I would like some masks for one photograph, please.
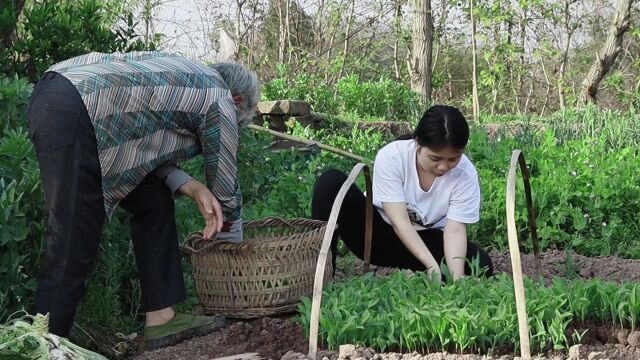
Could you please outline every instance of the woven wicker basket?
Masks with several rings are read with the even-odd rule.
[[[236,318],[253,318],[263,316],[281,314],[295,311],[301,297],[311,295],[313,291],[315,270],[327,222],[307,219],[298,219],[284,220],[276,218],[267,218],[262,220],[243,223],[245,241],[238,243],[205,240],[200,233],[194,233],[188,238],[183,247],[191,256],[195,286],[199,301],[205,314],[220,314]],[[331,260],[326,263],[325,281],[330,280],[333,272]]]

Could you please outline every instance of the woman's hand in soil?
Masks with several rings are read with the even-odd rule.
[[[209,239],[213,238],[215,234],[221,231],[223,223],[223,219],[221,207],[218,201],[208,188],[203,184],[195,179],[191,179],[181,186],[179,190],[182,194],[186,195],[193,199],[196,203],[200,212],[205,220],[205,228],[203,231],[204,238]]]

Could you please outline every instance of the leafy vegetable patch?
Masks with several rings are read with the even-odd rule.
[[[354,344],[366,347],[373,347],[380,351],[397,350],[404,352],[452,351],[489,353],[507,350],[516,351],[519,347],[517,319],[512,279],[505,274],[490,278],[468,278],[452,283],[441,284],[430,280],[422,272],[412,276],[398,272],[383,278],[377,278],[370,274],[345,282],[334,284],[324,289],[320,321],[320,338],[331,349],[335,349],[341,344]],[[570,281],[557,278],[551,286],[525,278],[525,287],[531,344],[536,350],[563,349],[580,342],[585,333],[574,331],[570,334],[567,327],[574,321],[609,322],[634,329],[640,315],[640,285],[632,283],[618,284],[594,280]],[[305,298],[300,306],[299,321],[304,329],[309,329],[311,299]]]

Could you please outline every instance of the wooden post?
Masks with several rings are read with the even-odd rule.
[[[537,236],[535,220],[535,215],[533,207],[529,181],[529,174],[523,154],[520,150],[514,150],[512,154],[506,189],[506,208],[508,239],[511,261],[519,329],[520,344],[521,350],[521,357],[525,360],[531,359],[527,311],[519,247],[515,218],[515,186],[516,170],[519,163],[522,172],[525,189],[533,247],[536,258],[536,265],[540,271],[540,252]]]

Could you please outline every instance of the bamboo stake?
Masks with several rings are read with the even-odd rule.
[[[507,180],[506,197],[506,211],[507,221],[508,239],[512,268],[514,287],[519,330],[521,357],[525,360],[531,359],[528,319],[526,308],[526,303],[518,239],[515,221],[515,187],[516,167],[520,161],[521,169],[524,163],[524,158],[520,150],[514,150],[512,154],[509,172]],[[527,185],[524,189],[530,192],[530,189]],[[528,185],[528,173],[527,171],[526,184]],[[529,193],[526,200],[531,198]]]
[[[372,231],[372,217],[373,209],[372,205],[371,182],[368,165],[359,162],[352,170],[348,177],[343,184],[334,201],[318,258],[315,275],[312,302],[310,321],[309,351],[308,356],[311,360],[316,360],[320,310],[322,295],[325,267],[337,220],[343,200],[350,187],[354,182],[361,171],[364,171],[368,192],[367,191],[365,242],[365,266],[368,268]]]
[[[253,124],[249,124],[247,127],[253,130],[258,131],[266,132],[272,135],[283,139],[292,141],[308,145],[312,145],[325,150],[347,157],[357,160],[359,162],[370,164],[372,163],[372,161],[363,157],[354,154],[341,149],[340,149],[323,144],[319,142],[306,139],[286,134],[260,126]]]

